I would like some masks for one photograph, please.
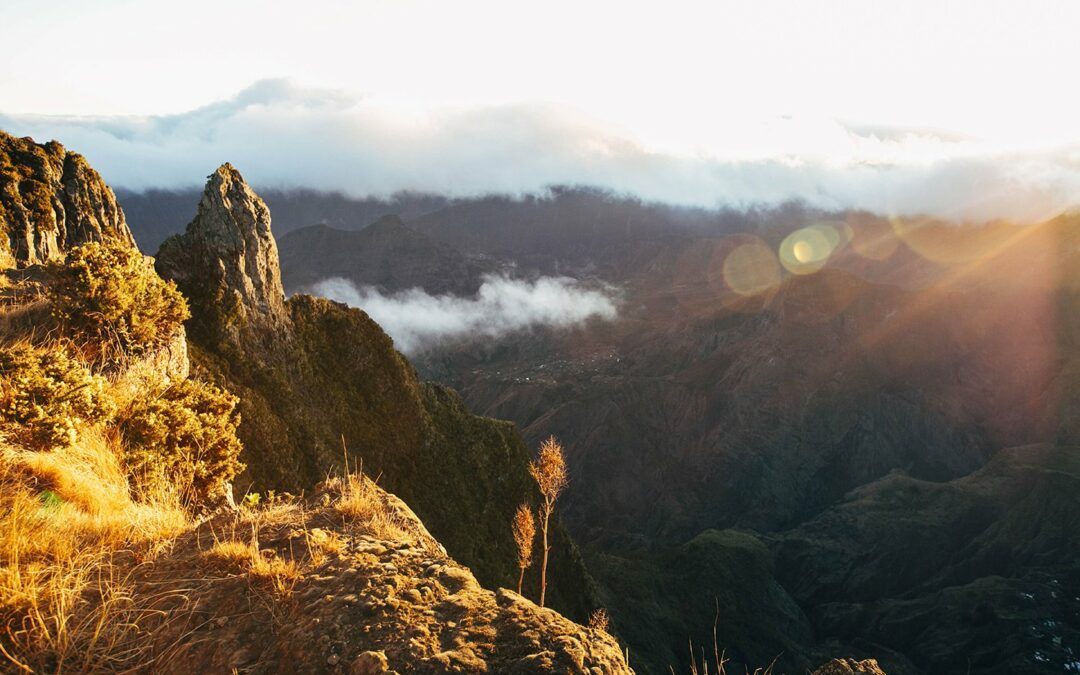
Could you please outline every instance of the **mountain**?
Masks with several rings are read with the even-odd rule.
[[[378,325],[361,311],[307,295],[284,296],[268,208],[233,168],[226,164],[210,176],[196,216],[185,232],[163,242],[155,263],[162,276],[175,281],[192,306],[188,329],[195,370],[240,396],[242,456],[249,469],[238,479],[237,489],[300,491],[315,484],[345,461],[381,478],[379,483],[406,501],[454,557],[470,567],[485,586],[516,582],[516,551],[509,524],[518,502],[535,496],[535,487],[526,467],[531,455],[512,424],[470,415],[452,389],[422,382]],[[583,620],[596,605],[592,583],[569,536],[557,525],[554,532],[552,605]]]
[[[68,151],[56,141],[40,145],[27,138],[16,138],[0,130],[0,219],[3,223],[5,236],[0,239],[0,266],[24,266],[51,261],[61,257],[66,250],[85,242],[115,239],[135,244],[113,192],[80,155]]]
[[[285,299],[268,207],[229,164],[212,174],[187,230],[163,243],[155,267],[185,292],[190,319],[178,293],[135,248],[120,211],[106,227],[100,208],[112,193],[85,164],[63,187],[66,195],[98,195],[65,204],[62,220],[76,225],[33,254],[49,260],[11,259],[0,265],[0,614],[2,658],[19,672],[348,672],[356,675],[401,672],[631,673],[623,649],[602,620],[584,627],[509,590],[483,587],[515,576],[508,515],[520,501],[538,497],[525,469],[529,454],[512,424],[473,416],[447,388],[422,382],[385,333],[361,311],[301,294]],[[717,540],[733,554],[724,561],[693,549],[645,584],[654,585],[689,562],[703,560],[736,596],[773,573],[762,546],[746,536],[725,534]],[[554,523],[552,602],[579,616],[596,606],[596,590],[562,525]],[[882,674],[874,660],[832,659],[814,675]],[[0,227],[9,242],[40,228],[42,221],[4,210]],[[235,484],[239,506],[217,488],[203,495],[187,491],[208,472]],[[15,173],[32,176],[36,159],[17,159]],[[223,448],[248,464],[217,461]],[[771,594],[757,608],[774,617]],[[155,483],[146,469],[167,466]],[[413,509],[385,488],[409,495]]]
[[[397,214],[408,219],[444,207],[449,200],[441,196],[407,192],[397,193],[384,198],[374,197],[358,199],[334,192],[323,192],[307,189],[284,189],[262,188],[258,191],[275,215],[276,231],[279,236],[313,224],[322,224],[339,230],[360,230],[384,215]],[[116,190],[117,198],[133,224],[135,237],[144,250],[156,250],[168,236],[181,233],[194,215],[202,190],[196,186],[188,189],[134,191],[122,188]]]
[[[1078,427],[1077,288],[1078,221],[1074,215],[1027,227],[998,222],[980,227],[890,219],[863,213],[821,213],[795,206],[739,213],[664,208],[589,190],[564,190],[545,197],[459,200],[405,223],[467,256],[482,256],[507,269],[574,276],[616,285],[622,294],[619,320],[569,332],[538,330],[482,343],[453,345],[416,357],[421,374],[457,388],[472,411],[517,422],[530,443],[554,434],[567,441],[573,477],[563,514],[640,669],[656,673],[685,660],[686,637],[706,645],[719,600],[718,641],[736,661],[757,666],[782,653],[778,667],[796,672],[838,652],[880,657],[890,673],[948,672],[971,663],[971,672],[1054,672],[1077,650],[1074,614],[1047,603],[1017,611],[1018,593],[1062,597],[1073,590],[1072,552],[1077,532],[1065,522],[1041,534],[1020,528],[1008,515],[1014,508],[1036,521],[1069,508]],[[743,245],[774,251],[805,226],[837,235],[827,266],[794,274],[782,267],[764,290],[736,292],[726,260]],[[423,257],[383,248],[370,252],[405,270],[421,268]],[[1059,627],[1021,641],[1001,637],[1045,621]],[[321,266],[287,252],[284,265],[301,265],[315,279]],[[1018,485],[1046,508],[1015,507]],[[387,293],[419,284],[407,275],[385,283]],[[1039,475],[1060,477],[1061,485],[1035,480]]]
[[[185,310],[161,316],[154,340],[128,352],[112,333],[100,338],[79,322],[127,321],[155,308],[128,303],[132,296],[181,298],[136,249],[119,210],[105,223],[112,192],[77,156],[25,140],[3,161],[36,190],[38,177],[51,175],[38,158],[76,164],[59,193],[51,195],[67,228],[63,237],[43,226],[40,214],[16,209],[0,213],[0,228],[8,242],[28,233],[57,235],[47,245],[12,250],[25,255],[0,264],[0,625],[4,668],[23,672],[631,672],[616,639],[601,628],[586,628],[509,590],[484,588],[402,500],[383,489],[393,483],[415,496],[448,546],[488,581],[517,581],[516,553],[509,533],[513,509],[537,495],[526,467],[530,455],[511,424],[478,418],[465,412],[453,391],[419,382],[390,339],[361,312],[306,296],[284,299],[268,209],[237,172],[226,164],[211,176],[187,232],[165,242],[156,267],[184,288],[193,313],[184,331]],[[231,470],[202,462],[223,433],[231,448],[238,448],[232,393],[206,383],[211,377],[242,395],[246,468],[235,485],[248,491],[240,507],[220,501],[187,501],[184,482],[206,470]],[[553,534],[551,603],[581,616],[596,606],[591,584],[572,542],[556,522]],[[152,464],[171,452],[191,464],[146,493],[148,476],[132,463],[134,457]],[[130,266],[118,270],[84,265],[72,274],[63,258],[72,253],[86,253],[77,263],[110,259]],[[96,356],[95,339],[109,339],[107,368]],[[94,316],[69,316],[54,310],[97,307]],[[86,284],[86,298],[71,294],[76,284]]]
[[[437,241],[408,227],[397,216],[386,216],[358,231],[339,230],[323,225],[315,225],[291,231],[283,236],[278,243],[283,261],[282,278],[286,289],[292,291],[308,289],[316,283],[330,277],[346,278],[359,286],[373,286],[382,290],[419,287],[431,294],[472,295],[480,287],[482,273],[494,271],[494,266],[482,259],[470,259],[452,247]]]

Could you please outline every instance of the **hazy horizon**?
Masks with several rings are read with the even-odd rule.
[[[924,4],[880,5],[833,0],[825,3],[675,4],[662,12],[607,3],[506,8],[498,3],[364,2],[343,6],[318,0],[300,14],[279,3],[135,3],[119,0],[51,5],[14,0],[0,8],[0,21],[30,29],[16,32],[0,60],[0,128],[41,141],[55,139],[86,156],[112,186],[134,189],[190,187],[228,160],[259,186],[339,191],[354,197],[414,191],[458,197],[539,192],[551,185],[589,185],[658,202],[705,207],[770,205],[796,199],[815,207],[968,220],[1042,220],[1080,203],[1080,103],[1069,91],[1071,65],[1080,61],[1080,45],[1071,34],[1080,6],[1054,1],[1021,8],[1005,3],[949,3],[932,14]],[[34,35],[48,29],[52,49],[32,49]]]

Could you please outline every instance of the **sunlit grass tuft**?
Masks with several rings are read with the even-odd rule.
[[[340,488],[340,495],[334,503],[335,510],[346,518],[350,525],[364,533],[385,540],[399,540],[406,536],[404,524],[400,515],[387,502],[383,493],[370,478],[359,472],[347,473],[344,478],[332,478],[328,483],[331,488]]]
[[[3,443],[0,452],[0,657],[22,671],[83,672],[121,670],[139,662],[144,655],[136,637],[149,610],[133,600],[130,572],[121,574],[120,569],[130,570],[140,559],[154,556],[176,536],[190,528],[191,521],[175,499],[164,491],[137,503],[129,497],[127,479],[118,462],[115,447],[96,430],[80,429],[77,443],[69,448],[47,451],[27,451]],[[116,555],[125,559],[126,565],[116,565]]]

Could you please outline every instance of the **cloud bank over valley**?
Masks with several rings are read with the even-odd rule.
[[[613,289],[589,287],[569,277],[542,277],[529,281],[488,274],[475,297],[432,295],[418,289],[387,295],[372,287],[360,287],[346,279],[332,278],[321,281],[310,289],[312,293],[365,310],[394,340],[397,348],[407,354],[415,354],[447,343],[477,337],[495,338],[536,327],[569,328],[580,325],[590,319],[613,320],[617,315],[616,297]]]

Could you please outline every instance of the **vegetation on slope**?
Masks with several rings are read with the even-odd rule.
[[[95,266],[53,269],[44,279],[70,279],[79,273],[90,287],[99,288],[99,271],[115,304],[95,305],[103,299],[46,292],[31,275],[5,285],[3,317],[33,310],[37,316],[59,315],[94,305],[102,312],[66,315],[78,318],[45,335],[33,322],[5,320],[0,338],[0,652],[10,665],[22,670],[50,672],[120,670],[143,662],[145,654],[139,642],[140,625],[152,611],[152,597],[134,597],[129,570],[166,550],[172,538],[190,527],[192,500],[206,495],[191,468],[138,444],[120,430],[133,419],[145,419],[148,408],[173,419],[198,414],[198,423],[229,437],[235,458],[237,443],[230,410],[192,410],[191,400],[162,396],[161,391],[178,386],[195,398],[208,391],[200,382],[171,382],[167,372],[147,381],[135,397],[122,371],[101,369],[99,333],[67,330],[110,316],[123,316],[134,295],[142,301],[141,316],[161,335],[180,334],[183,301],[144,264],[117,276]],[[120,342],[109,347],[121,362],[132,365],[154,345]],[[198,450],[185,438],[172,448],[191,458]],[[215,467],[217,484],[231,479],[235,467]],[[70,259],[84,261],[94,257],[75,254]],[[133,456],[144,457],[140,466],[130,461]]]
[[[302,491],[341,467],[344,451],[348,461],[381,478],[379,483],[406,500],[455,558],[470,567],[484,585],[513,587],[517,579],[517,552],[507,521],[524,496],[540,502],[527,470],[530,455],[513,424],[472,416],[453,391],[419,381],[410,363],[393,348],[393,342],[365,312],[303,294],[284,300],[267,208],[232,167],[225,165],[210,177],[198,214],[185,234],[165,241],[157,257],[157,270],[177,283],[192,305],[191,355],[197,373],[240,396],[242,460],[249,468],[237,481],[237,489]],[[557,523],[552,527],[551,605],[583,621],[596,606],[594,587],[571,540]],[[526,576],[526,587],[539,588],[538,581]]]

